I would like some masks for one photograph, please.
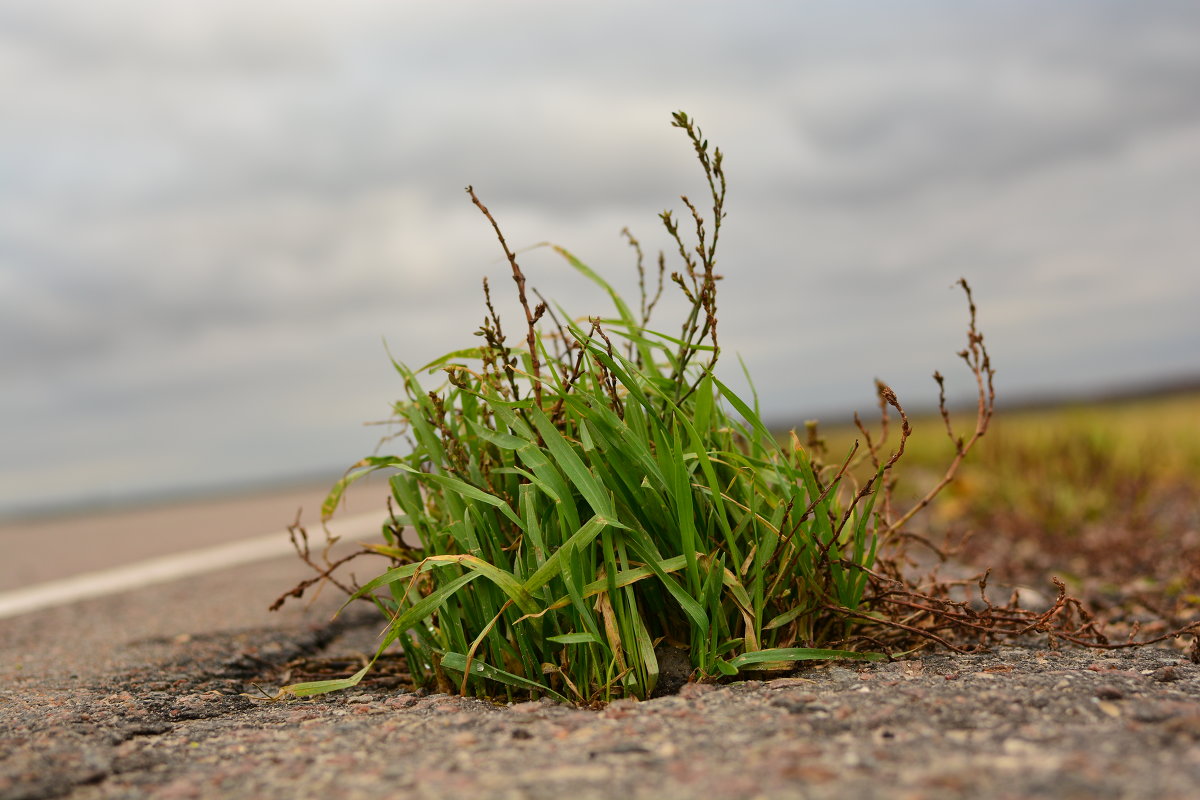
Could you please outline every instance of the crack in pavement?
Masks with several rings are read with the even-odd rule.
[[[505,706],[448,695],[363,688],[298,702],[267,703],[240,696],[268,665],[277,669],[300,657],[364,647],[374,636],[377,619],[291,632],[261,630],[197,637],[181,644],[182,654],[84,687],[60,686],[32,694],[0,690],[0,800],[154,798],[375,798],[385,792],[420,798],[479,796],[533,800],[625,798],[872,798],[887,794],[903,800],[954,798],[1189,798],[1200,795],[1200,668],[1173,650],[1148,648],[1115,654],[1016,647],[969,655],[931,654],[892,663],[811,665],[791,677],[717,685],[688,684],[679,694],[640,703],[622,700],[596,711],[536,702]]]
[[[45,800],[67,796],[79,787],[98,785],[114,775],[155,768],[156,764],[143,757],[130,761],[123,755],[121,746],[137,739],[151,739],[175,732],[182,723],[232,715],[256,708],[253,702],[240,694],[253,688],[246,681],[296,658],[320,652],[341,633],[362,621],[354,617],[300,630],[255,629],[184,637],[172,640],[178,653],[174,657],[85,685],[63,685],[30,689],[28,694],[10,688],[0,692],[0,800]],[[165,642],[133,642],[131,645]]]

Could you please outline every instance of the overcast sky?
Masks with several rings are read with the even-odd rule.
[[[962,346],[965,306],[951,285],[961,275],[973,283],[1002,398],[1118,385],[1200,372],[1200,5],[1193,2],[844,2],[813,3],[479,2],[4,2],[0,13],[0,510],[340,470],[371,449],[381,429],[361,425],[385,417],[400,388],[382,345],[413,366],[475,341],[483,275],[501,292],[512,286],[490,229],[462,191],[472,183],[517,248],[551,239],[630,288],[634,265],[618,233],[626,224],[652,249],[664,244],[655,214],[705,190],[685,138],[669,125],[670,111],[684,108],[727,153],[728,213],[719,254],[725,375],[737,377],[736,351],[746,359],[770,418],[799,420],[834,408],[872,408],[872,378],[887,379],[910,406],[927,406],[936,396],[929,374],[940,368],[960,391],[970,389],[953,353]],[[580,315],[609,312],[605,301],[543,249],[522,257],[530,281]]]

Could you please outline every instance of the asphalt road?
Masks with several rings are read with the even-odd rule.
[[[289,538],[285,527],[300,515],[316,546],[323,543],[319,513],[328,485],[311,485],[243,495],[209,497],[143,507],[11,522],[0,526],[0,597],[29,591],[45,585],[70,587],[70,583],[104,571],[137,570],[138,566],[172,554],[186,558],[250,538],[278,539],[284,555],[124,591],[117,590],[84,600],[0,619],[0,684],[38,678],[76,681],[97,679],[136,665],[168,659],[181,641],[252,629],[296,631],[326,622],[341,600],[331,592],[314,600],[292,601],[281,612],[267,613],[272,600],[313,572],[294,555],[287,555]],[[338,516],[382,511],[386,502],[381,483],[354,486]]]
[[[266,610],[274,599],[312,573],[297,558],[281,558],[39,611],[0,620],[0,686],[10,687],[32,684],[68,687],[118,676],[141,665],[173,660],[194,641],[253,631],[300,631],[327,623],[342,600],[331,592],[293,602],[273,613]]]
[[[0,800],[259,797],[264,798],[476,797],[679,800],[692,797],[947,800],[966,796],[982,800],[1157,797],[1182,800],[1200,796],[1200,669],[1177,650],[1155,649],[1114,653],[1005,647],[994,653],[966,656],[931,653],[900,662],[863,665],[810,665],[796,676],[722,686],[688,685],[679,695],[638,703],[622,700],[599,712],[537,703],[503,707],[471,699],[411,692],[366,681],[354,690],[296,703],[271,703],[245,696],[258,684],[277,689],[295,658],[369,653],[383,623],[375,613],[349,613],[330,623],[343,598],[331,590],[267,611],[274,599],[312,573],[293,556],[273,558],[0,618]],[[0,541],[6,557],[19,539],[29,549],[12,554],[51,579],[173,552],[190,552],[281,528],[307,500],[315,521],[320,489],[177,505],[39,525],[41,536],[18,533]],[[4,568],[17,582],[31,577],[6,559]],[[374,566],[363,562],[357,578],[374,577]],[[347,512],[366,512],[369,503],[355,501]]]
[[[308,701],[272,703],[243,696],[254,680],[273,686],[284,664],[299,655],[360,653],[374,641],[378,619],[336,633],[323,624],[338,598],[328,596],[269,615],[264,608],[279,590],[304,574],[297,564],[281,559],[0,620],[0,800],[107,800],[254,797],[272,800],[387,797],[448,798],[683,800],[687,798],[862,800],[891,796],[905,800],[1075,800],[1156,798],[1190,800],[1200,793],[1200,668],[1169,650],[1107,653],[1010,648],[979,655],[932,654],[893,663],[809,666],[797,676],[720,686],[691,684],[678,695],[644,702],[619,701],[599,712],[535,702],[505,707],[470,699],[369,686]]]
[[[285,529],[301,511],[303,521],[313,532],[319,529],[320,506],[330,485],[315,484],[251,493],[207,497],[128,508],[120,508],[0,522],[0,592],[149,559],[224,544]],[[342,512],[347,515],[383,509],[385,492],[379,483],[352,487]]]

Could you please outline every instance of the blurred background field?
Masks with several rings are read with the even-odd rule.
[[[1074,401],[998,411],[987,433],[934,506],[913,522],[913,530],[949,547],[955,562],[970,569],[991,568],[994,583],[1029,586],[1052,597],[1051,577],[1061,578],[1072,592],[1105,618],[1118,623],[1140,622],[1147,633],[1193,622],[1200,611],[1200,389],[1187,389],[1142,396]],[[914,432],[898,471],[895,499],[902,511],[939,479],[955,451],[939,416],[923,414],[913,418]],[[823,433],[832,455],[843,454],[857,433],[845,425]],[[974,416],[952,413],[955,429],[969,432]]]

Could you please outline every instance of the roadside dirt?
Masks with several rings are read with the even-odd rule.
[[[346,656],[369,649],[379,621],[371,616],[339,627],[241,632],[178,637],[171,656],[79,685],[11,682],[0,687],[0,797],[4,800],[131,798],[308,797],[523,798],[877,798],[1189,798],[1200,796],[1200,669],[1175,650],[1152,648],[1112,653],[1011,646],[976,655],[929,654],[893,663],[816,666],[772,681],[686,686],[679,694],[645,702],[619,701],[598,712],[538,702],[509,706],[377,685],[305,701],[270,703],[242,696],[256,679],[303,655]]]

